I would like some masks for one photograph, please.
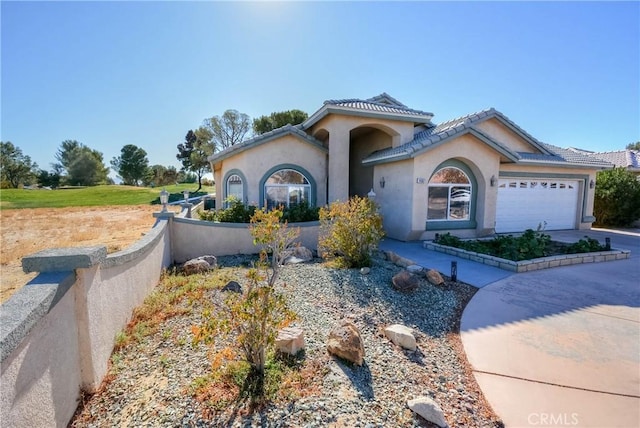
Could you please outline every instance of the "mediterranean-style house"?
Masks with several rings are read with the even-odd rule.
[[[590,228],[593,221],[594,184],[597,170],[612,167],[609,163],[577,152],[542,143],[494,108],[437,124],[432,122],[433,113],[410,108],[384,92],[370,99],[328,100],[303,123],[295,126],[288,125],[233,146],[209,157],[217,187],[216,205],[221,206],[226,197],[235,196],[246,203],[264,206],[289,205],[304,202],[319,206],[355,195],[366,196],[372,191],[383,215],[387,237],[401,240],[432,239],[436,233],[450,231],[459,236],[473,237],[505,232],[515,232],[542,227],[548,230]]]

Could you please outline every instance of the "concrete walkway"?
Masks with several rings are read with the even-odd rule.
[[[640,233],[633,231],[592,230],[547,232],[556,240],[574,242],[587,235],[603,242],[605,237],[610,237],[614,249],[631,249],[631,259],[620,261],[570,266],[519,274],[512,273],[452,256],[423,249],[421,243],[406,243],[390,240],[383,241],[379,248],[392,251],[423,266],[449,274],[451,260],[458,260],[458,276],[460,280],[481,288],[465,309],[461,323],[462,341],[476,378],[488,401],[507,427],[640,427]]]
[[[450,275],[451,269],[451,261],[457,261],[457,270],[458,280],[474,286],[480,288],[513,275],[514,273],[490,266],[478,263],[458,257],[430,250],[423,248],[421,241],[407,242],[385,239],[380,243],[379,248],[384,251],[392,251],[400,256],[413,261],[417,264],[423,267],[437,270],[446,275]]]

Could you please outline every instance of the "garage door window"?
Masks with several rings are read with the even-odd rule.
[[[428,194],[428,209],[427,218],[431,221],[457,221],[470,220],[470,210],[472,198],[472,188],[470,178],[461,170],[454,167],[445,167],[436,172],[429,181]]]

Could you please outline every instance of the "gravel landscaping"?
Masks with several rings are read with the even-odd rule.
[[[403,269],[379,256],[366,276],[355,269],[333,269],[318,261],[284,266],[281,271],[279,287],[298,316],[294,325],[304,328],[306,345],[301,370],[307,373],[307,381],[293,398],[275,400],[252,412],[240,401],[222,408],[193,394],[194,380],[211,373],[211,351],[204,344],[192,345],[192,327],[202,323],[203,302],[220,301],[223,297],[219,288],[207,289],[200,299],[186,298],[176,303],[183,313],[165,319],[157,330],[130,344],[114,354],[110,372],[98,393],[85,397],[70,427],[136,426],[189,427],[221,426],[314,427],[435,427],[408,409],[407,400],[426,395],[438,402],[450,427],[501,427],[502,423],[485,401],[467,362],[458,333],[459,321],[462,311],[477,289],[466,284],[447,281],[441,286],[432,286],[422,277],[418,290],[402,294],[391,287],[391,278]],[[352,320],[361,332],[365,349],[365,362],[360,368],[327,355],[326,342],[330,329],[345,318]],[[217,275],[243,283],[249,256],[219,257],[220,269],[200,276],[199,281],[207,282]],[[394,345],[384,336],[383,328],[391,324],[402,324],[414,329],[418,347],[417,351],[407,351]]]

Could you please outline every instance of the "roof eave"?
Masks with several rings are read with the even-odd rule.
[[[517,163],[522,165],[539,166],[554,166],[566,168],[583,169],[598,169],[602,170],[606,169],[610,169],[614,166],[610,164],[587,164],[571,162],[567,161],[563,162],[553,161],[529,160],[524,159],[520,159]]]
[[[327,104],[322,107],[306,120],[302,125],[302,129],[307,129],[313,126],[323,118],[329,114],[341,114],[353,116],[363,117],[378,118],[425,124],[430,124],[434,114],[424,115],[414,115],[398,113],[379,112],[348,107],[331,105]]]
[[[230,151],[224,151],[210,155],[207,159],[211,164],[216,164],[236,154],[261,145],[282,137],[288,135],[294,136],[300,140],[309,144],[325,152],[329,150],[319,142],[313,141],[310,136],[307,138],[294,131],[294,126],[284,128],[281,132],[274,133],[263,138],[258,137],[243,143],[235,145],[228,149]]]

